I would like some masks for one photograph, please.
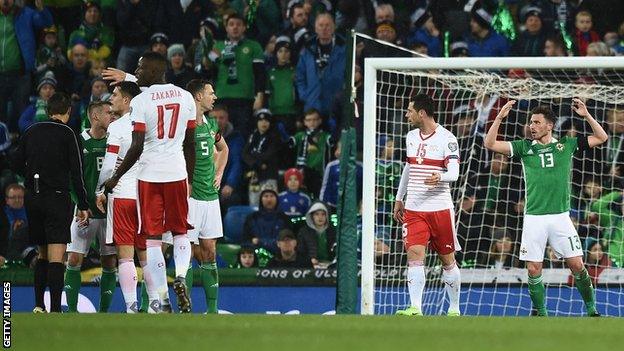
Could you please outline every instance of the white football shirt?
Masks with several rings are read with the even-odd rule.
[[[459,162],[459,153],[457,139],[450,131],[439,125],[431,135],[422,135],[420,129],[416,129],[409,132],[406,137],[407,159],[409,166],[409,176],[405,208],[412,211],[421,211],[428,212],[454,208],[451,195],[449,182],[438,182],[436,186],[425,185],[424,181],[434,173],[445,173],[449,161]]]
[[[159,183],[179,181],[187,178],[186,165],[183,152],[183,142],[187,128],[195,128],[196,108],[192,95],[187,91],[172,84],[156,84],[149,87],[131,101],[130,117],[134,131],[145,131],[144,149],[139,161],[138,180]]]
[[[132,139],[132,124],[128,113],[110,124],[108,128],[107,151],[118,155],[115,164],[115,171],[124,159],[131,145]],[[113,191],[113,196],[117,198],[133,199],[137,199],[137,175],[139,166],[136,162],[120,179]]]

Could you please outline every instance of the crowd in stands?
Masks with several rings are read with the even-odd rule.
[[[113,88],[101,76],[107,66],[134,73],[140,54],[152,50],[168,58],[167,82],[183,87],[194,77],[212,80],[218,99],[213,114],[230,149],[220,195],[224,216],[233,206],[251,206],[257,209],[245,218],[241,237],[234,241],[242,246],[236,266],[249,267],[259,266],[258,248],[271,253],[270,267],[323,266],[335,260],[336,230],[332,217],[337,207],[340,145],[339,140],[344,110],[344,75],[348,57],[345,44],[351,29],[412,51],[403,51],[372,40],[358,40],[355,79],[360,112],[363,99],[362,69],[364,57],[474,56],[607,56],[624,54],[624,3],[619,1],[536,0],[479,1],[413,0],[98,0],[4,0],[0,2],[0,201],[3,205],[0,261],[22,259],[28,264],[32,258],[24,228],[28,225],[23,208],[22,180],[10,170],[9,157],[19,137],[31,124],[46,120],[46,100],[56,91],[66,92],[74,101],[69,125],[78,132],[90,126],[85,111],[90,102],[108,99]],[[620,178],[623,174],[624,111],[613,109],[605,116],[597,116],[610,129],[609,145],[602,148],[600,162],[610,166],[594,186],[601,189],[584,196],[590,184],[581,184],[576,191],[582,205],[574,207],[578,224],[599,228],[602,235],[585,234],[587,251],[591,262],[605,262],[624,267],[622,188],[609,186],[605,178]],[[481,172],[461,202],[461,213],[522,213],[521,183],[506,159],[485,155],[490,171]],[[516,267],[519,220],[499,223],[499,219],[479,218],[475,215],[463,216],[473,222],[458,225],[469,250],[487,255],[472,258],[479,266]],[[460,111],[441,123],[455,132],[463,149],[473,153],[475,115]],[[381,137],[378,171],[400,175],[401,166],[389,160],[396,160],[401,140]],[[380,257],[403,250],[396,243],[396,225],[379,225],[376,247]],[[390,213],[396,185],[391,182],[377,189],[383,213]],[[503,9],[512,16],[512,30],[503,31],[493,24],[493,16]],[[478,247],[471,247],[471,235],[483,236],[483,224],[495,228]],[[496,97],[478,112],[495,114],[504,101]],[[487,189],[504,189],[507,201],[498,201],[498,195]],[[361,123],[357,122],[359,158],[362,150]],[[358,188],[361,195],[362,168],[358,162]],[[570,123],[564,133],[575,133],[575,125]]]

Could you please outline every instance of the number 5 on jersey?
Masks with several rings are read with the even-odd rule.
[[[157,136],[158,139],[164,139],[164,128],[165,110],[172,111],[171,121],[169,127],[168,138],[173,139],[175,136],[176,129],[179,113],[180,107],[180,103],[171,103],[173,104],[159,105],[157,107],[158,111]]]

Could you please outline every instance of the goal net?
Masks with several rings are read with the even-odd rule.
[[[511,98],[517,102],[499,130],[499,141],[530,138],[527,123],[530,110],[539,105],[549,106],[558,118],[554,133],[556,138],[592,133],[589,125],[571,109],[571,98],[579,97],[586,101],[589,111],[611,136],[603,146],[575,156],[571,180],[572,194],[570,215],[581,238],[587,266],[596,288],[598,310],[605,315],[624,316],[624,261],[622,185],[619,179],[624,175],[624,64],[620,58],[474,58],[448,59],[426,58],[393,58],[365,59],[363,228],[362,251],[362,314],[391,314],[410,305],[406,283],[406,255],[403,246],[400,227],[392,218],[394,198],[405,160],[404,137],[410,129],[405,117],[409,96],[416,92],[427,93],[437,104],[436,120],[457,136],[461,153],[460,179],[452,184],[452,195],[455,206],[457,235],[463,249],[455,255],[462,274],[461,313],[467,315],[530,315],[531,303],[527,287],[527,274],[519,255],[524,203],[522,167],[518,161],[487,151],[483,146],[485,133],[501,107]],[[584,305],[563,262],[548,248],[544,258],[544,282],[547,288],[547,306],[550,316],[584,315]],[[423,298],[423,311],[427,316],[445,313],[448,305],[441,280],[441,265],[434,252],[428,250],[426,265],[427,284]]]

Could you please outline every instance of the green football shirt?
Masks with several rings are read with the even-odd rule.
[[[203,201],[210,201],[218,199],[219,190],[214,187],[215,172],[216,172],[214,160],[214,145],[221,137],[219,133],[219,129],[215,118],[207,118],[203,117],[204,123],[196,125],[195,134],[195,140],[196,160],[192,185],[191,198]]]
[[[571,170],[573,162],[573,156],[578,147],[578,139],[574,137],[564,137],[560,140],[552,139],[551,143],[544,145],[540,144],[535,141],[523,140],[511,141],[511,156],[520,159],[523,167],[526,197],[525,202],[525,214],[539,215],[563,213],[570,210],[571,176]]]
[[[97,208],[95,200],[95,195],[99,176],[102,166],[106,151],[106,137],[99,139],[92,138],[86,129],[80,135],[80,139],[82,144],[83,158],[83,173],[87,195],[87,199],[89,207],[93,215],[91,218],[106,218],[106,215],[99,211]],[[77,197],[73,189],[71,192],[71,196],[75,203],[77,203]]]
[[[236,63],[236,82],[232,81],[228,82],[229,72],[229,65],[224,63],[222,59],[217,60],[218,70],[216,85],[216,92],[219,98],[236,98],[253,100],[255,97],[255,85],[253,67],[254,62],[264,63],[264,55],[262,47],[255,41],[248,39],[241,39],[234,50]],[[226,45],[225,41],[217,41],[214,46],[215,50],[222,53]]]

